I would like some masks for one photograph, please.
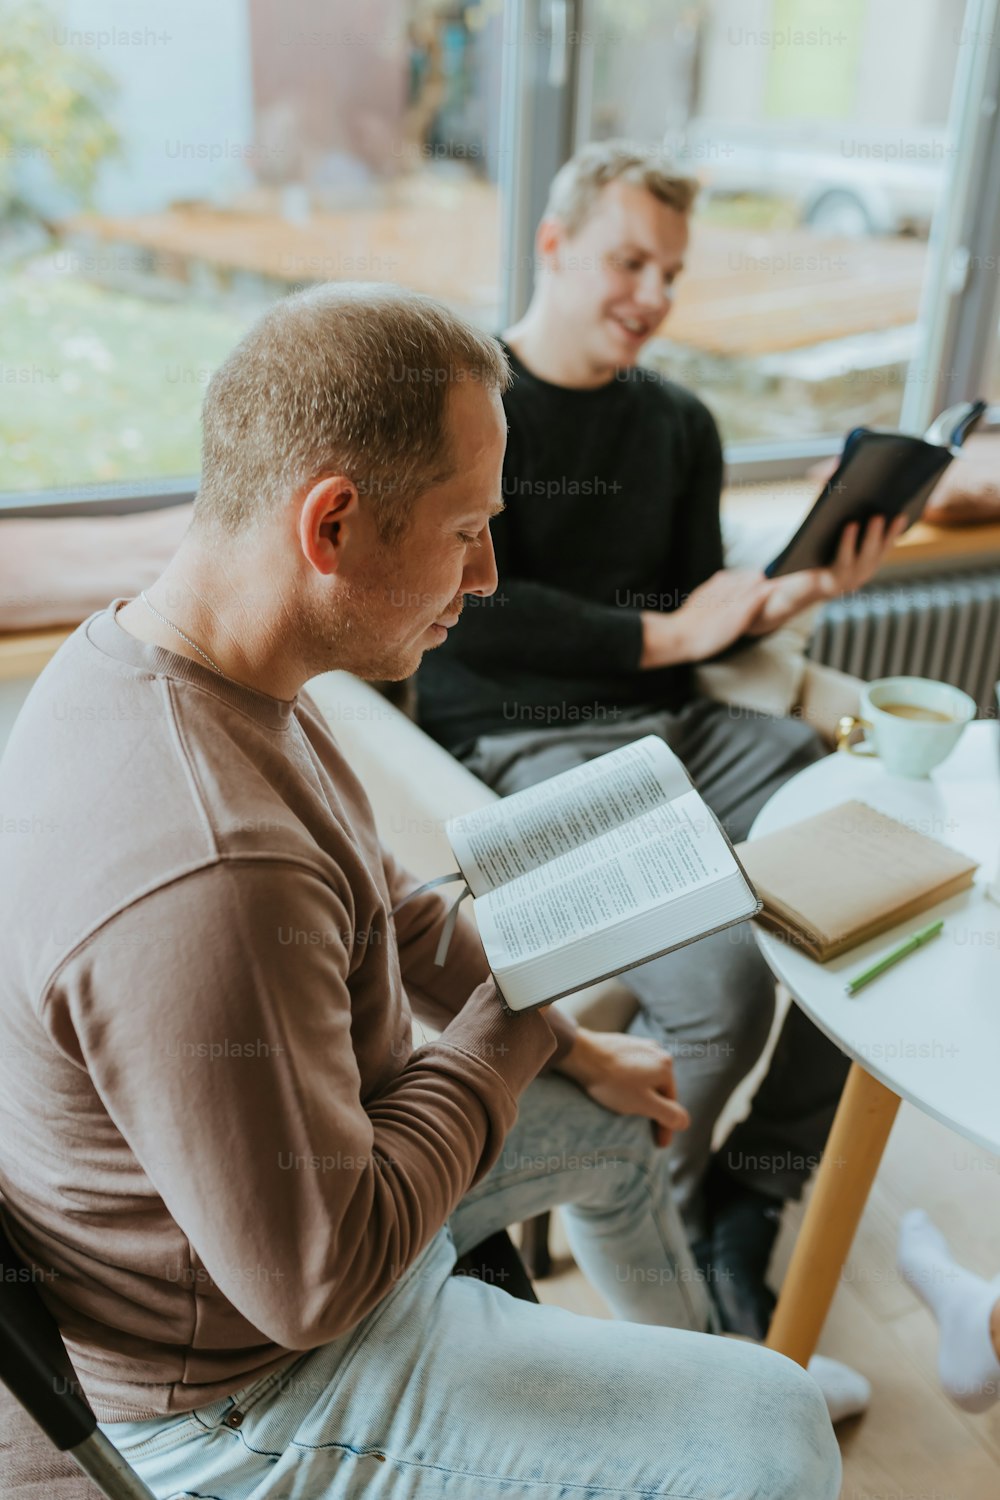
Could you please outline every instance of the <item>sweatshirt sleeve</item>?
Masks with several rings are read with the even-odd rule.
[[[446,888],[445,896],[433,890],[407,901],[394,918],[403,980],[417,1016],[437,1028],[443,1028],[465,1005],[470,994],[491,975],[475,923],[463,913],[456,924],[446,961],[439,967],[434,960],[442,925],[460,886]],[[574,1021],[553,1005],[545,1009],[546,1018],[556,1039],[556,1049],[544,1071],[557,1067],[571,1049],[578,1030]],[[383,846],[383,862],[392,908],[422,884],[399,864]]]
[[[487,598],[468,596],[459,627],[451,634],[449,646],[455,656],[475,668],[505,668],[522,672],[527,664],[540,675],[565,675],[578,678],[637,672],[642,650],[642,623],[640,610],[594,603],[561,589],[518,577],[510,546],[510,514],[502,512],[489,523],[499,578],[498,592]]]
[[[41,1016],[56,1044],[90,1075],[112,1120],[219,1291],[264,1335],[286,1349],[312,1349],[353,1326],[374,1307],[445,1222],[464,1194],[491,1167],[516,1116],[517,1099],[553,1050],[552,1032],[540,1012],[513,1015],[501,1004],[492,981],[481,983],[439,1039],[400,1062],[389,1043],[365,1064],[371,1092],[363,1092],[349,979],[359,957],[352,913],[333,888],[302,866],[259,860],[216,863],[160,888],[115,916],[70,957],[48,988]],[[374,1033],[394,1038],[404,1000],[397,983],[389,994],[365,1001],[386,1007]],[[321,933],[324,942],[302,946],[290,934]]]

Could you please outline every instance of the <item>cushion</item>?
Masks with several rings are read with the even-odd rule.
[[[93,1484],[79,1469],[73,1459],[55,1449],[47,1437],[5,1387],[0,1383],[0,1490],[4,1500],[94,1500],[100,1493]]]
[[[974,525],[1000,521],[1000,434],[973,435],[959,457],[952,463],[933,492],[924,512],[924,520],[939,526]]]
[[[818,608],[805,611],[787,625],[718,661],[700,664],[694,669],[697,692],[716,701],[781,717],[788,716],[800,701],[807,664],[805,655],[819,612]],[[782,549],[790,531],[785,521],[723,519],[725,566],[737,568],[763,568]]]

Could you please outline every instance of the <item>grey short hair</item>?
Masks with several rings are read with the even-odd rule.
[[[699,188],[697,179],[674,175],[669,171],[670,159],[665,154],[627,141],[604,141],[585,145],[558,171],[551,184],[544,217],[557,218],[572,235],[579,230],[589,215],[602,189],[611,182],[620,181],[642,187],[664,204],[684,214],[690,212]]]
[[[405,532],[415,498],[453,473],[446,428],[447,393],[453,383],[471,379],[501,394],[510,382],[509,364],[499,343],[429,297],[395,286],[370,283],[327,284],[279,301],[250,330],[211,378],[202,407],[203,463],[194,516],[234,533],[275,510],[304,484],[340,472],[353,480],[387,541]]]

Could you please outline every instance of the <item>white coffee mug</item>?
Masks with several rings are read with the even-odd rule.
[[[891,774],[914,778],[926,777],[955,747],[967,723],[975,717],[977,705],[970,696],[952,685],[918,677],[901,676],[876,680],[865,685],[861,693],[861,716],[842,718],[838,726],[838,748],[862,755],[877,755]],[[853,738],[859,727],[866,733],[860,744]]]

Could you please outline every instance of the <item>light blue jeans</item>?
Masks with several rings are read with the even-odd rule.
[[[676,1500],[833,1500],[840,1492],[840,1456],[819,1388],[799,1366],[756,1345],[705,1335],[710,1306],[671,1200],[667,1154],[654,1146],[649,1121],[607,1113],[566,1080],[550,1075],[531,1084],[498,1162],[374,1311],[350,1332],[233,1395],[189,1414],[101,1426],[159,1498],[196,1495],[203,1500],[430,1500],[611,1500],[615,1497],[671,1497]],[[606,1321],[515,1300],[500,1288],[452,1273],[457,1256],[496,1230],[562,1204],[575,1259],[621,1321]]]

